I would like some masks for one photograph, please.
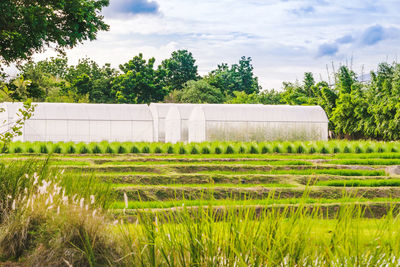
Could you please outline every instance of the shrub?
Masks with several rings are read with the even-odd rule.
[[[74,154],[76,151],[75,147],[73,145],[69,145],[67,149],[67,153],[70,154]]]
[[[155,146],[154,153],[159,154],[163,153],[162,149],[158,146],[156,148]]]
[[[140,152],[139,148],[135,145],[134,144],[131,148],[130,152],[135,154],[140,153]]]
[[[311,146],[309,150],[309,153],[312,154],[313,154],[317,152],[317,149],[313,146]]]
[[[335,146],[333,150],[333,153],[340,153],[341,149],[340,151],[340,148]]]
[[[276,144],[273,148],[273,152],[276,153],[281,153],[281,150],[279,146],[277,145]]]
[[[197,148],[195,147],[197,146],[193,146],[191,149],[190,154],[199,154],[199,152]]]
[[[97,154],[101,154],[102,152],[101,148],[96,144],[93,148],[92,151],[92,153]]]
[[[343,150],[344,153],[351,153],[351,152],[350,148],[346,145]]]
[[[22,153],[22,148],[19,146],[18,146],[14,148],[14,153]]]
[[[215,148],[215,152],[214,150],[215,154],[222,154],[222,149],[218,146],[216,147]]]
[[[234,154],[234,150],[232,146],[230,145],[228,145],[226,149],[226,152],[224,153],[229,154]]]
[[[148,147],[147,145],[142,148],[142,153],[148,154],[149,152],[150,154],[150,150],[149,145]]]
[[[180,146],[179,149],[179,154],[186,154],[186,150],[184,146]]]
[[[270,151],[268,147],[269,146],[263,146],[261,150],[261,153],[264,154],[270,153]]]
[[[380,146],[377,151],[379,152],[377,153],[381,153],[385,152],[385,148],[381,146]]]
[[[286,146],[286,153],[293,153],[294,151],[294,150],[293,146],[289,144],[289,145]]]
[[[300,154],[306,153],[306,151],[305,147],[301,144],[297,147],[296,152]]]
[[[329,152],[328,147],[327,149],[324,145],[320,150],[320,153],[323,154],[328,154]]]
[[[40,146],[40,153],[44,154],[48,154],[48,150],[47,145],[43,144]]]
[[[117,153],[119,154],[123,154],[127,152],[125,147],[120,145],[119,145],[117,149]]]
[[[62,148],[58,145],[56,145],[53,150],[53,153],[60,154],[62,153]]]
[[[85,154],[89,153],[89,151],[87,147],[85,146],[87,145],[84,145],[80,148],[79,153],[81,154]]]
[[[108,145],[105,150],[105,153],[112,154],[114,153],[114,151],[111,146]]]
[[[253,145],[251,145],[250,150],[249,149],[250,154],[258,154],[259,152],[257,147]]]
[[[366,150],[366,153],[373,153],[374,152],[373,147],[372,149],[369,145]]]
[[[173,154],[174,152],[174,147],[172,146],[168,146],[167,151],[168,154]]]
[[[363,152],[361,148],[358,146],[356,146],[355,149],[355,153],[362,153]]]
[[[242,146],[240,146],[239,150],[239,154],[245,154],[246,152],[246,148]]]
[[[203,146],[201,152],[203,154],[210,154],[211,152],[209,147],[207,146]]]

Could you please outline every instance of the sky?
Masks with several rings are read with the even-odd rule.
[[[280,89],[284,81],[301,81],[305,72],[313,72],[316,80],[327,79],[327,67],[336,69],[341,65],[347,65],[360,75],[376,68],[378,63],[386,61],[391,62],[396,61],[400,50],[399,0],[216,0],[110,0],[110,5],[102,11],[106,23],[110,24],[110,31],[99,33],[97,40],[81,44],[67,52],[71,64],[76,64],[79,58],[88,57],[101,64],[110,63],[116,68],[142,52],[145,58],[155,57],[158,64],[175,50],[186,49],[193,53],[199,68],[199,73],[203,75],[214,69],[223,62],[230,64],[237,63],[242,56],[252,57],[254,70],[263,89]],[[55,55],[54,51],[49,50],[44,53],[36,55],[34,60],[40,60]]]

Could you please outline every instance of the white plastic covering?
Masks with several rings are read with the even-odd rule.
[[[60,141],[88,142],[109,141],[130,141],[135,142],[144,141],[149,142],[153,141],[153,119],[150,111],[148,105],[108,104],[83,104],[61,103],[32,103],[36,105],[34,115],[25,123],[23,131],[23,141],[51,141],[55,142]],[[15,104],[10,105],[12,108]]]
[[[277,105],[203,105],[195,108],[192,113],[189,120],[189,142],[216,141],[261,141],[284,140],[328,140],[328,119],[323,109],[318,106],[299,106]]]
[[[186,104],[164,103],[151,103],[150,107],[154,120],[154,136],[156,137],[154,141],[163,142],[170,142],[174,143],[178,141],[188,141],[188,121],[190,116],[192,112],[195,107],[199,106],[199,104]],[[171,106],[175,108],[169,114]]]

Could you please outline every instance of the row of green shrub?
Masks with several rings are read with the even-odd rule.
[[[226,154],[256,154],[279,153],[314,154],[357,153],[372,153],[395,152],[400,152],[400,142],[355,141],[337,141],[315,142],[262,142],[258,143],[246,142],[224,142],[182,143],[173,144],[167,143],[147,143],[115,142],[83,143],[65,142],[54,143],[48,142],[16,142],[12,143],[8,151],[10,153],[37,153],[46,154],[50,153],[61,154],[125,154],[129,153],[136,154]]]

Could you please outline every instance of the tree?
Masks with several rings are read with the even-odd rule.
[[[184,87],[185,83],[191,80],[198,80],[198,66],[195,65],[196,60],[194,59],[192,54],[186,50],[179,50],[173,52],[170,58],[163,61],[162,62],[158,69],[158,75],[162,81],[163,85],[167,91],[180,90]]]
[[[230,67],[224,63],[219,65],[217,69],[210,72],[206,78],[208,83],[213,86],[219,89],[227,95],[234,96],[233,93],[235,91],[244,92],[247,94],[258,93],[261,88],[258,83],[258,78],[254,75],[253,71],[254,69],[251,63],[252,59],[249,57],[243,57],[239,60],[239,64],[234,64]]]
[[[79,60],[79,63],[75,66],[69,67],[65,75],[65,78],[70,84],[69,88],[65,88],[64,91],[73,91],[75,94],[83,96],[88,95],[90,102],[95,103],[111,103],[115,101],[114,96],[111,89],[113,80],[114,80],[118,73],[115,69],[111,68],[111,64],[105,64],[102,68],[95,62],[87,58]]]
[[[199,80],[197,81],[190,81],[186,83],[182,91],[179,91],[177,98],[183,103],[224,103],[224,96],[222,92],[217,88],[209,84],[204,80]]]
[[[55,1],[51,0],[2,0],[0,3],[0,61],[7,63],[30,58],[36,52],[42,51],[51,44],[55,44],[58,51],[62,51],[66,48],[70,48],[85,40],[94,40],[98,32],[104,30],[108,30],[109,26],[103,22],[103,16],[99,14],[102,8],[108,5],[109,0],[59,0]]]
[[[147,62],[141,53],[127,63],[120,65],[120,68],[123,73],[115,78],[112,84],[112,92],[115,96],[118,103],[149,103],[153,101],[157,102],[162,100],[166,94],[166,92],[162,87],[154,69],[155,58],[150,58]]]
[[[235,104],[270,104],[280,104],[281,102],[281,93],[274,90],[266,90],[257,94],[257,93],[246,94],[245,92],[234,91],[233,93],[235,97],[234,98],[230,98],[226,103]]]

